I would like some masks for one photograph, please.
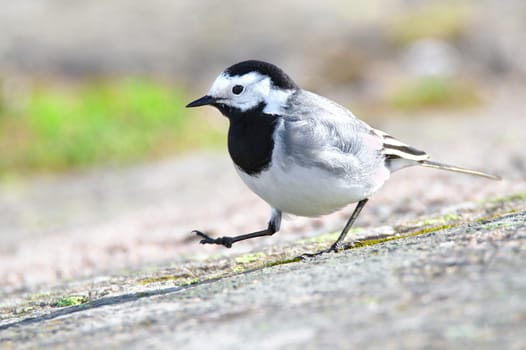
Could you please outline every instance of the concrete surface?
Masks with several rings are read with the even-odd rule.
[[[381,243],[363,240],[365,246],[302,261],[290,259],[305,250],[312,250],[328,244],[330,238],[299,242],[289,246],[237,257],[232,261],[221,257],[205,261],[188,261],[183,264],[132,271],[80,281],[71,281],[45,291],[4,294],[0,330],[1,348],[138,348],[232,349],[321,348],[496,348],[519,349],[525,347],[526,299],[526,198],[523,194],[459,209],[447,215],[395,227],[402,235]],[[86,299],[76,306],[57,307],[58,298],[69,295],[84,295]]]

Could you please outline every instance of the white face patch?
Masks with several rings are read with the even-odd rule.
[[[294,91],[292,90],[271,89],[269,94],[266,100],[266,106],[263,111],[264,113],[277,115],[282,114],[287,101]]]
[[[264,113],[276,114],[281,110],[287,99],[293,91],[291,90],[282,90],[272,87],[270,78],[257,72],[251,72],[241,76],[232,76],[222,73],[217,77],[207,95],[217,98],[218,102],[234,107],[242,111],[246,111],[252,109],[264,101],[266,105]],[[237,95],[232,92],[233,87],[237,85],[243,86],[243,91]]]

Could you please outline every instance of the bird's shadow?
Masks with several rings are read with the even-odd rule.
[[[122,304],[138,300],[143,298],[169,294],[175,292],[185,289],[187,287],[175,286],[161,289],[138,292],[115,296],[105,297],[98,299],[79,305],[63,308],[47,314],[27,318],[17,321],[5,324],[0,326],[0,331],[13,327],[27,325],[57,318],[62,316],[110,305]]]

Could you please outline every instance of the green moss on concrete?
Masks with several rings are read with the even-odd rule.
[[[267,258],[266,254],[262,252],[257,252],[259,253],[251,254],[247,254],[239,256],[234,259],[237,264],[246,264],[256,262]]]
[[[53,305],[55,307],[63,307],[76,306],[87,303],[90,299],[86,296],[78,295],[71,295],[69,296],[60,297]]]
[[[139,280],[138,283],[142,285],[147,285],[157,283],[164,283],[178,281],[184,280],[184,277],[172,275],[163,275],[161,276],[156,276],[145,278]]]

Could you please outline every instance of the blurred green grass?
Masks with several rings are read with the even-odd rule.
[[[102,164],[124,164],[140,160],[156,158],[194,148],[224,143],[224,132],[207,121],[203,115],[188,113],[184,106],[189,100],[185,93],[173,87],[149,80],[136,78],[85,82],[80,84],[60,86],[47,84],[33,84],[22,93],[4,94],[0,101],[0,177],[31,173],[56,172]]]
[[[391,107],[399,110],[408,111],[416,111],[421,109],[438,108],[462,108],[478,106],[482,103],[482,98],[478,90],[476,85],[467,81],[440,76],[424,76],[419,78],[409,79],[402,82],[394,88],[389,98]]]
[[[0,180],[14,176],[64,171],[107,164],[118,165],[159,158],[198,148],[225,146],[225,127],[215,112],[209,117],[201,112],[190,113],[184,106],[191,98],[183,91],[172,86],[148,79],[130,78],[126,79],[110,79],[77,83],[46,83],[31,81],[20,88],[10,89],[11,84],[0,84],[5,89],[0,94]],[[441,77],[423,77],[415,80],[406,80],[393,87],[383,103],[387,108],[409,112],[427,108],[457,108],[476,105],[481,102],[476,87],[458,80]]]

